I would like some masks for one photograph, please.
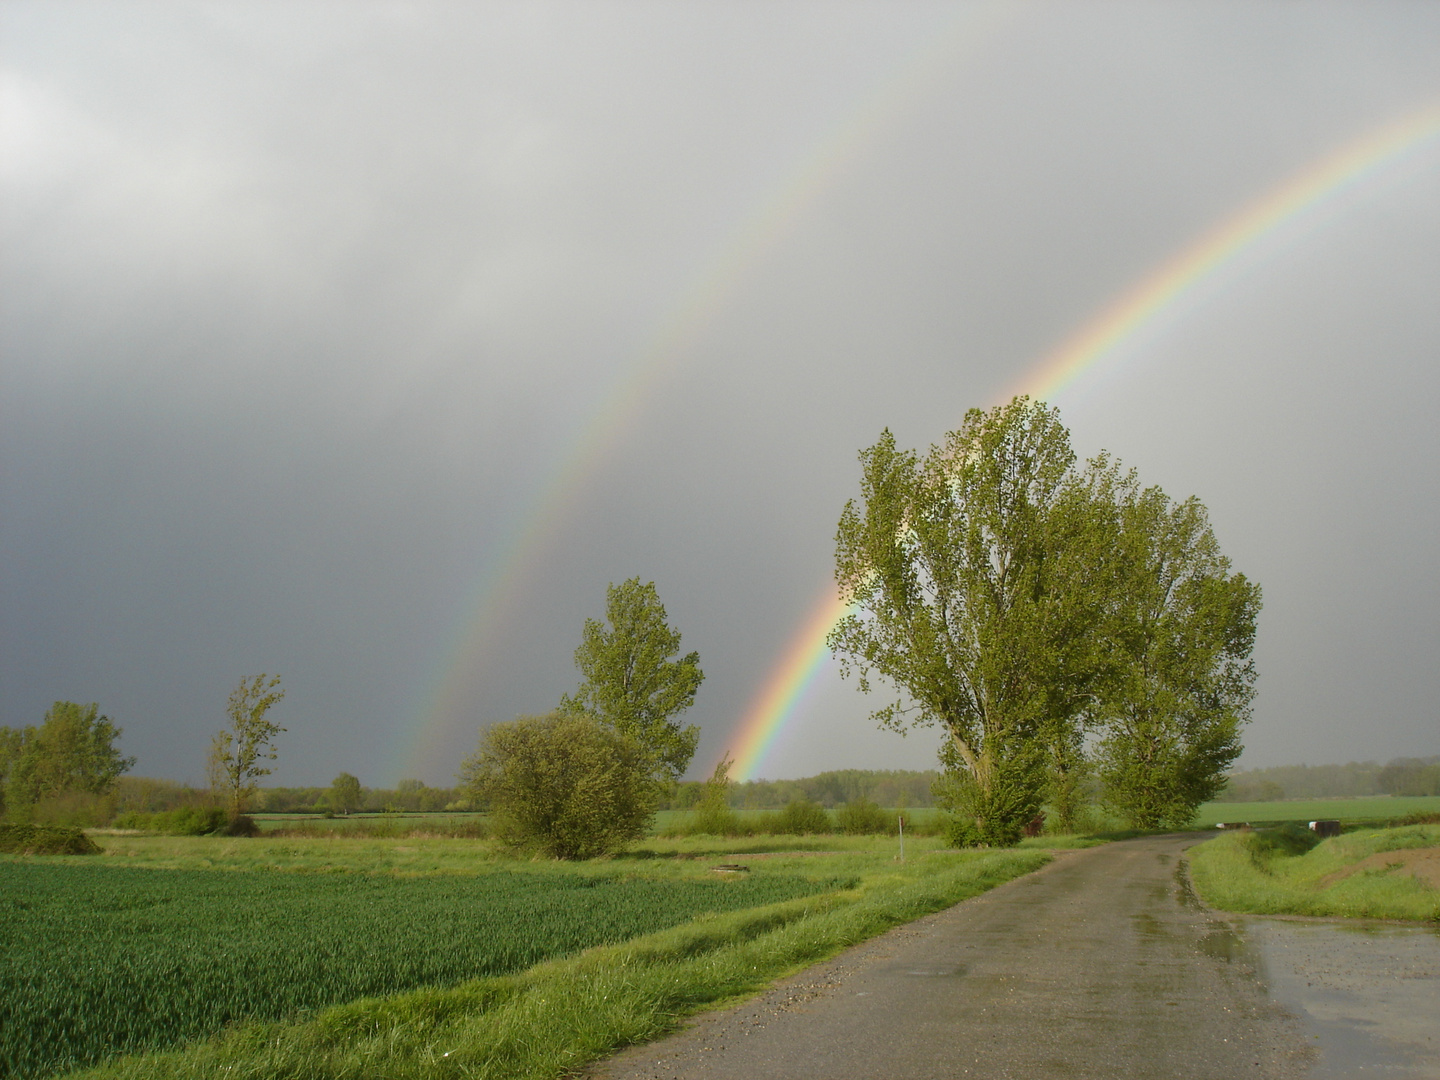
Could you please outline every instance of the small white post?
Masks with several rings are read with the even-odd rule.
[[[898,816],[899,838],[899,842],[900,850],[899,859],[902,863],[905,861],[904,852],[904,834],[903,829],[904,821],[903,814]]]

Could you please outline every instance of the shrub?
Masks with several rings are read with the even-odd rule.
[[[226,811],[219,807],[184,806],[172,810],[153,813],[132,812],[119,815],[114,822],[115,828],[134,829],[171,835],[196,836],[224,832],[229,819]],[[254,835],[252,833],[231,835]]]
[[[836,813],[836,823],[840,830],[848,835],[874,835],[887,833],[893,824],[890,816],[876,804],[863,797],[842,806]]]
[[[829,816],[825,809],[817,804],[804,799],[796,799],[787,804],[775,815],[774,830],[776,834],[789,835],[806,835],[832,832],[832,826]]]
[[[35,855],[74,854],[99,854],[103,851],[78,828],[63,826],[29,825],[0,825],[0,852],[11,854]]]
[[[482,737],[477,754],[466,761],[460,777],[478,798],[486,798],[494,808],[491,826],[496,837],[518,849],[534,849],[557,858],[574,859],[603,855],[645,835],[659,795],[644,750],[634,741],[585,715],[556,713],[493,725]]]

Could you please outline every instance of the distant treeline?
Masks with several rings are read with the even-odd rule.
[[[408,779],[399,782],[394,789],[361,787],[359,812],[423,812],[466,811],[472,809],[459,788],[431,788],[420,780]],[[119,812],[153,813],[206,804],[215,801],[210,791],[159,779],[126,777],[120,780],[116,791]],[[260,788],[248,806],[252,812],[322,814],[336,811],[334,790],[331,786]]]
[[[1424,758],[1398,758],[1384,765],[1374,762],[1353,762],[1342,765],[1296,765],[1237,771],[1231,774],[1225,789],[1215,801],[1232,802],[1273,801],[1289,799],[1348,797],[1382,795],[1420,796],[1440,795],[1440,755]]]
[[[729,794],[730,807],[740,810],[776,809],[797,801],[804,801],[832,809],[864,800],[888,808],[927,808],[935,805],[931,787],[939,775],[937,771],[881,770],[848,769],[823,772],[813,777],[785,780],[754,780],[732,785]],[[705,786],[703,782],[687,781],[677,785],[664,809],[690,809],[698,803]]]

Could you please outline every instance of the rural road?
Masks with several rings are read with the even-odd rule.
[[[792,978],[738,1007],[702,1016],[678,1034],[601,1062],[587,1074],[597,1080],[878,1080],[935,1080],[965,1076],[1005,1079],[1304,1077],[1316,1060],[1312,1034],[1268,995],[1253,954],[1229,922],[1195,904],[1177,873],[1180,854],[1196,837],[1171,836],[1133,840],[1060,855],[1044,869],[868,942]]]

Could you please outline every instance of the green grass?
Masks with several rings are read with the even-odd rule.
[[[1205,901],[1222,910],[1275,914],[1440,920],[1440,892],[1379,859],[1378,864],[1341,877],[1342,872],[1370,856],[1410,848],[1440,846],[1440,825],[1358,830],[1319,843],[1311,833],[1293,825],[1284,828],[1226,833],[1191,850],[1188,856],[1195,887]]]
[[[1403,818],[1413,814],[1440,813],[1440,796],[1409,797],[1395,796],[1370,797],[1239,803],[1210,802],[1202,805],[1195,820],[1195,827],[1209,828],[1220,822],[1250,822],[1254,824],[1265,824],[1322,819],[1338,819],[1345,823],[1390,821]]]
[[[674,1028],[682,1016],[756,991],[768,983],[890,927],[943,908],[1043,864],[1049,857],[1038,851],[948,852],[916,849],[904,865],[896,862],[889,842],[883,850],[845,849],[814,858],[799,854],[751,863],[753,873],[855,873],[861,883],[855,887],[699,919],[625,943],[595,948],[573,957],[542,963],[516,975],[478,979],[452,987],[349,1002],[297,1023],[248,1024],[182,1050],[114,1060],[84,1075],[99,1078],[232,1077],[351,1078],[552,1078],[573,1073],[578,1067],[623,1045],[652,1038]],[[647,868],[668,862],[693,875],[703,859],[636,860]]]
[[[448,985],[481,975],[506,975],[598,944],[618,942],[710,914],[751,908],[855,884],[856,878],[761,871],[733,880],[656,880],[624,875],[522,872],[416,877],[368,874],[284,874],[259,871],[145,870],[97,864],[92,861],[0,861],[0,1075],[22,1077],[95,1061],[117,1052],[164,1047],[218,1031],[239,1020],[277,1019],[363,997]]]

